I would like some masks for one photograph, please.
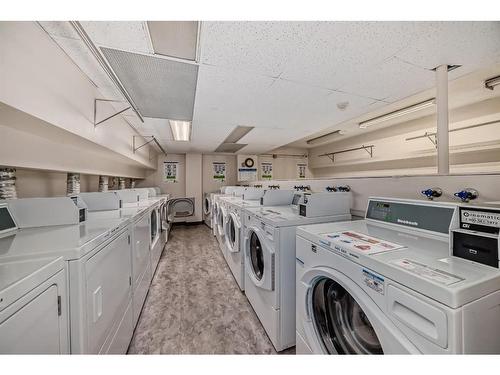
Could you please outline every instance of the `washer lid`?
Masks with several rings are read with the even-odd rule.
[[[457,308],[493,292],[497,291],[500,284],[500,271],[494,268],[462,259],[450,256],[449,243],[445,238],[433,237],[424,233],[405,229],[399,231],[373,224],[364,220],[350,222],[317,224],[297,227],[297,235],[307,239],[337,255],[345,257],[422,294],[453,308]],[[336,242],[331,240],[328,236],[344,232],[350,232],[359,233],[399,245],[397,249],[380,252],[372,252],[373,247],[353,249],[352,244],[340,245]]]

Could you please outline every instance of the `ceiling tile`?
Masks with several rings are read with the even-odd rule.
[[[81,24],[94,43],[98,45],[132,52],[149,53],[153,53],[151,43],[147,29],[146,23],[142,21],[81,21]]]
[[[435,72],[409,64],[397,58],[391,58],[381,63],[371,66],[358,74],[347,84],[341,88],[344,91],[353,93],[390,102],[395,101],[432,87],[435,83]]]
[[[317,22],[203,22],[201,34],[201,63],[244,70],[276,77],[283,71],[288,61],[302,52],[305,46],[309,43],[317,28]]]
[[[456,73],[462,75],[500,61],[500,22],[419,22],[415,31],[414,41],[396,54],[400,58],[411,63],[428,69],[432,69],[443,64],[451,65],[456,64],[463,65]]]

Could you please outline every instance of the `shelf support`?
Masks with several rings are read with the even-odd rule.
[[[132,108],[133,107],[129,106],[103,119],[104,120],[97,121],[97,111],[98,103],[106,102],[111,103],[109,102],[122,103],[124,102],[115,100],[99,99],[95,99],[94,102],[94,128],[108,120],[115,117],[120,114]]]
[[[329,158],[332,162],[333,164],[335,161],[335,155],[359,150],[364,150],[369,154],[371,159],[373,156],[373,151],[374,145],[362,145],[362,146],[355,148],[339,151],[318,155],[321,156],[325,156]]]
[[[163,148],[158,141],[155,136],[135,136],[134,134],[133,139],[133,150],[134,154],[140,149],[149,144],[153,142],[154,142],[165,156],[167,156],[167,154],[165,150]],[[136,138],[143,138],[144,140],[147,138],[151,138],[150,140],[136,147]]]

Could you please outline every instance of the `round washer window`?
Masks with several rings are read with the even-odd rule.
[[[209,198],[205,198],[205,214],[209,214],[210,212],[210,202]]]
[[[229,235],[229,239],[231,246],[234,246],[236,238],[236,232],[234,220],[232,216],[229,216]]]
[[[314,321],[319,337],[328,354],[383,354],[382,347],[374,329],[365,313],[356,301],[341,285],[329,278],[322,278],[314,286],[312,297],[312,302]]]
[[[264,265],[263,252],[260,240],[255,232],[252,232],[250,239],[250,258],[253,272],[255,276],[258,280],[262,280],[264,269]]]

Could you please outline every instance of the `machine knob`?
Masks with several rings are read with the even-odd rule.
[[[463,202],[468,202],[477,198],[479,194],[478,193],[475,189],[466,188],[461,191],[454,193],[454,196],[458,198]]]
[[[422,191],[421,193],[426,196],[429,200],[433,200],[435,198],[441,197],[442,195],[442,190],[439,188],[429,188],[427,189]]]
[[[351,186],[345,185],[343,186],[337,186],[337,190],[340,192],[349,192],[351,190],[350,187]]]
[[[336,192],[337,190],[337,188],[332,186],[333,187],[328,186],[324,189],[328,192]]]

